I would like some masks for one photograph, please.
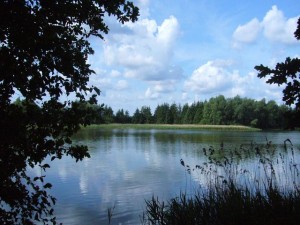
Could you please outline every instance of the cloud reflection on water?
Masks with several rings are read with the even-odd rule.
[[[193,172],[190,177],[180,163],[181,157],[192,167],[205,161],[202,148],[211,145],[219,146],[221,141],[225,141],[225,145],[234,141],[248,143],[255,138],[257,142],[265,139],[264,133],[249,133],[225,133],[178,131],[161,131],[161,133],[153,131],[114,131],[110,133],[91,131],[85,131],[84,136],[77,140],[84,141],[88,145],[92,146],[90,159],[85,159],[81,162],[75,163],[73,159],[66,157],[51,163],[51,167],[47,173],[47,180],[53,184],[52,193],[58,200],[55,211],[59,222],[66,224],[107,224],[107,209],[115,206],[113,213],[113,224],[140,224],[139,216],[144,208],[144,199],[150,199],[153,195],[166,200],[177,195],[182,191],[193,192],[200,184],[204,184],[208,178]],[[274,143],[281,141],[287,134],[268,134]]]

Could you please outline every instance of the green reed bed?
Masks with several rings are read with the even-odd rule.
[[[203,149],[203,154],[207,156],[207,161],[200,163],[202,164],[192,166],[188,165],[181,159],[181,163],[187,173],[191,175],[193,174],[200,177],[198,191],[192,195],[183,192],[177,197],[165,202],[154,197],[150,200],[146,200],[146,207],[142,219],[143,224],[155,224],[211,225],[298,225],[300,220],[300,204],[299,149],[294,150],[294,148],[288,139],[282,147],[282,151],[273,146],[269,142],[263,146],[253,144],[241,147],[232,151],[227,151],[222,148],[217,151],[211,147],[207,149]]]
[[[112,123],[114,124],[94,124],[87,127],[88,128],[92,128],[113,129],[172,129],[185,129],[206,130],[223,130],[242,131],[260,131],[260,129],[255,128],[246,126],[238,125],[204,125],[184,124],[118,124]]]

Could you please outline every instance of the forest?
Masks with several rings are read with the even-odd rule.
[[[242,125],[265,129],[287,129],[291,130],[300,127],[299,113],[293,108],[285,105],[278,105],[274,100],[266,101],[265,99],[257,100],[237,96],[233,98],[226,98],[222,95],[211,98],[207,101],[202,102],[198,101],[191,104],[187,104],[182,105],[174,103],[170,104],[166,103],[161,104],[156,107],[152,113],[150,106],[144,106],[136,109],[132,116],[128,111],[123,109],[119,109],[115,113],[109,105],[94,105],[86,103],[82,103],[76,102],[78,108],[86,112],[86,119],[89,123],[94,124],[124,123],[145,124],[196,124],[219,125]]]

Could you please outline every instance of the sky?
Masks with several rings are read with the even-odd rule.
[[[134,2],[140,9],[140,16],[138,21],[134,23],[119,24],[114,17],[105,18],[110,30],[109,34],[104,35],[104,40],[93,38],[90,41],[96,53],[88,59],[95,74],[90,77],[90,84],[98,87],[101,91],[98,101],[112,107],[115,113],[118,109],[128,110],[131,116],[136,109],[145,106],[150,106],[153,113],[157,105],[165,103],[190,104],[196,101],[204,101],[222,94],[227,98],[238,96],[259,100],[264,98],[268,101],[273,99],[282,105],[282,88],[275,85],[266,84],[266,79],[257,79],[257,72],[254,67],[261,64],[272,67],[278,62],[284,61],[286,57],[300,57],[300,42],[295,39],[294,34],[300,14],[299,0],[262,1],[258,0],[245,1],[231,0],[134,0]]]

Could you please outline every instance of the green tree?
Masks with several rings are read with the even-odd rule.
[[[114,118],[114,122],[119,123],[130,123],[131,121],[131,117],[130,119],[129,113],[126,109],[125,113],[123,109],[121,109],[117,111],[115,116]]]
[[[272,100],[267,103],[266,108],[268,114],[267,119],[267,127],[272,129],[277,128],[280,126],[281,122],[281,116],[283,115],[279,114],[282,112],[279,109],[279,107],[276,103],[276,102]]]
[[[125,114],[123,109],[121,109],[117,111],[115,116],[114,118],[114,122],[119,123],[125,123]]]
[[[212,98],[212,104],[213,120],[213,124],[225,124],[225,111],[227,103],[225,97],[222,95],[220,95],[215,98]]]
[[[231,124],[235,124],[234,117],[234,100],[231,98],[230,98],[226,100],[226,104],[225,108],[223,112],[224,116],[224,124],[228,124],[227,125]]]
[[[203,114],[201,122],[203,124],[212,124],[211,117],[211,113],[212,113],[211,109],[211,105],[206,101],[205,100],[203,110]]]
[[[197,102],[195,106],[196,108],[196,110],[193,121],[193,124],[197,124],[201,123],[201,121],[203,117],[204,103],[202,102]]]
[[[261,100],[256,102],[255,105],[254,111],[255,119],[257,119],[257,127],[261,128],[263,129],[268,128],[268,116],[267,105],[265,99],[263,99]]]
[[[149,124],[153,122],[153,116],[152,118],[151,108],[148,106],[142,106],[141,111],[140,109],[141,118],[142,118],[140,122],[140,123],[145,124],[143,123]]]
[[[163,123],[163,119],[161,115],[161,106],[159,105],[158,104],[154,111],[153,117],[154,121],[154,123],[158,124],[162,124]]]
[[[295,105],[299,112],[300,106],[300,58],[293,58],[287,57],[285,61],[281,63],[277,63],[274,69],[261,65],[254,67],[258,72],[258,78],[268,77],[267,83],[281,85],[285,85],[283,92],[283,100],[287,105],[291,105],[295,104]],[[300,40],[300,18],[299,16],[297,28],[294,34],[297,40]]]
[[[266,109],[267,108],[264,108],[264,114],[255,114],[255,106],[261,102],[261,104],[264,106],[262,107],[266,107],[265,99],[263,99],[259,102],[256,101],[252,99],[244,98],[242,102],[243,113],[242,118],[243,118],[242,121],[243,121],[242,124],[247,126],[250,125],[251,122],[254,118],[255,120],[255,115],[257,115],[256,118],[262,118],[263,116],[263,115],[267,114]],[[264,117],[264,119],[266,122],[267,124],[267,117]],[[260,128],[262,128],[261,126]]]
[[[74,0],[1,0],[0,5],[0,172],[0,224],[33,224],[39,221],[43,223],[56,223],[52,207],[56,199],[49,195],[47,189],[51,188],[51,184],[44,182],[44,176],[30,178],[25,167],[39,166],[44,170],[50,166],[42,161],[47,157],[60,158],[65,154],[80,160],[84,157],[89,156],[86,146],[72,145],[71,137],[81,126],[90,123],[80,105],[71,101],[60,101],[62,95],[75,96],[78,102],[88,101],[91,105],[96,103],[96,96],[100,94],[99,88],[87,86],[90,75],[94,73],[87,61],[89,55],[94,54],[89,42],[91,36],[101,38],[110,30],[104,21],[105,15],[113,16],[122,23],[129,21],[136,21],[138,16],[138,10],[133,3],[125,0],[113,0],[109,1],[91,0],[78,1]],[[12,103],[16,91],[21,95],[23,100],[22,105]]]
[[[170,107],[168,113],[168,118],[167,123],[170,124],[179,124],[180,122],[180,107],[178,107],[174,102]]]
[[[216,125],[221,124],[225,124],[225,120],[224,122],[225,116],[226,100],[224,96],[223,95],[219,95],[218,97],[212,98],[207,102],[204,105],[203,113],[203,117],[201,122],[204,124],[212,124]]]
[[[182,108],[180,117],[181,119],[181,124],[185,124],[186,120],[185,122],[185,118],[189,108],[189,106],[187,103],[183,105]]]
[[[160,124],[166,124],[170,121],[169,116],[170,107],[169,104],[165,103],[161,105],[159,105],[157,106],[154,112],[154,119],[155,123]]]
[[[114,121],[114,113],[111,107],[110,107],[106,105],[104,106],[103,106],[101,111],[100,114],[100,123],[107,123],[105,124],[113,123]]]
[[[97,124],[102,123],[102,121],[101,114],[103,110],[103,105],[92,104],[88,102],[84,101],[74,101],[72,104],[72,108],[76,109],[77,110],[76,113],[80,113],[81,116],[82,114],[82,119],[88,124]]]
[[[124,122],[127,123],[131,123],[131,118],[129,114],[129,112],[127,109],[125,112]]]
[[[133,115],[132,120],[133,123],[137,124],[141,124],[143,121],[142,114],[141,114],[139,109],[137,108]]]
[[[291,107],[290,107],[286,105],[280,105],[279,108],[279,123],[278,128],[285,129],[290,129],[295,127],[295,122],[294,118],[290,116],[290,115],[292,111]],[[299,118],[298,121],[299,123]]]
[[[189,106],[190,105],[186,104],[183,107],[182,116],[183,124],[191,124],[193,123],[196,112],[196,103],[193,103],[193,104]]]

